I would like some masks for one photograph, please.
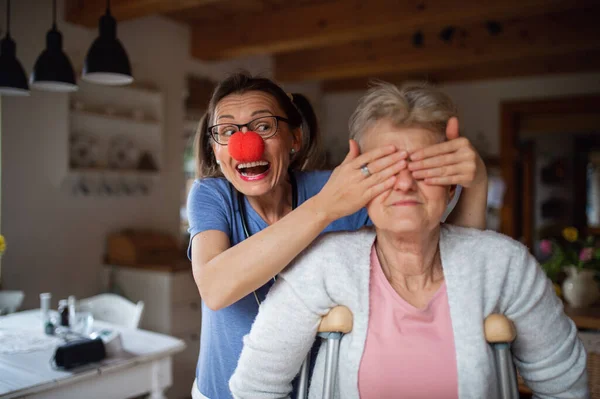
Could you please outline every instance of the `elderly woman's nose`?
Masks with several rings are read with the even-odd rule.
[[[413,176],[410,170],[406,169],[402,169],[397,175],[395,186],[398,190],[408,191],[414,189],[416,186],[416,181]]]

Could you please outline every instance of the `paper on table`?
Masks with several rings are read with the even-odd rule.
[[[49,349],[54,348],[63,343],[62,339],[54,336],[49,336],[37,330],[18,330],[12,329],[4,331],[0,328],[0,354],[9,354],[24,353]]]

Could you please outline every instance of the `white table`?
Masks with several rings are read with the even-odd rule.
[[[108,329],[120,331],[122,340],[123,352],[116,357],[108,357],[102,362],[72,371],[61,371],[53,369],[50,364],[50,360],[53,356],[55,349],[50,348],[24,353],[0,353],[0,398],[58,398],[62,399],[99,398],[111,398],[120,399],[149,393],[149,399],[165,399],[164,392],[172,383],[171,357],[185,348],[183,341],[169,336],[143,330],[125,329],[107,323],[96,321],[93,329]],[[0,317],[0,332],[7,334],[19,331],[25,332],[42,328],[40,310],[31,310]]]

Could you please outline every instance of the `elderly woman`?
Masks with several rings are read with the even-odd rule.
[[[413,162],[397,173],[393,186],[370,201],[366,208],[375,228],[328,235],[318,240],[282,273],[263,304],[245,343],[237,368],[229,384],[236,398],[281,398],[289,395],[292,381],[314,340],[321,317],[336,305],[346,305],[354,314],[354,329],[341,340],[338,382],[339,397],[344,399],[421,398],[497,398],[493,353],[484,338],[483,320],[492,313],[503,313],[515,323],[518,335],[512,349],[515,362],[523,378],[538,397],[583,398],[587,396],[586,355],[573,322],[567,316],[548,279],[525,247],[503,235],[439,223],[455,188],[429,185],[410,171],[420,162]],[[415,85],[402,88],[383,83],[369,91],[361,101],[350,122],[351,136],[365,152],[387,144],[411,153],[443,141],[447,121],[457,113],[452,101],[440,91],[425,85]],[[323,390],[324,353],[320,350],[312,378],[310,398],[318,398]]]
[[[187,207],[190,225],[189,253],[197,286],[202,297],[202,330],[196,381],[192,389],[193,398],[225,399],[230,397],[228,382],[237,364],[242,348],[242,339],[250,330],[260,303],[272,285],[272,279],[317,237],[324,232],[357,230],[371,223],[364,206],[373,198],[391,187],[398,172],[406,166],[407,152],[386,144],[360,154],[356,143],[351,141],[348,156],[334,171],[306,171],[304,167],[313,161],[319,130],[314,110],[304,96],[289,94],[271,80],[238,73],[224,80],[216,88],[196,136],[196,152],[199,178],[190,190]],[[410,156],[423,159],[422,166],[411,171],[416,175],[426,175],[428,184],[459,184],[465,187],[457,206],[450,216],[455,224],[484,228],[487,185],[487,177],[482,161],[466,139],[458,137],[458,122],[455,117],[448,127],[449,142],[437,144]],[[360,168],[368,162],[369,170]]]

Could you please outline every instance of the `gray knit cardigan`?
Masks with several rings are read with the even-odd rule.
[[[496,398],[497,373],[493,359],[493,352],[484,339],[483,320],[492,313],[503,313],[515,322],[518,336],[512,347],[514,361],[520,373],[537,398],[588,398],[585,350],[578,338],[575,325],[564,313],[562,304],[555,294],[552,285],[526,247],[508,237],[492,232],[442,225],[440,236],[440,253],[446,284],[455,343],[459,398]],[[330,234],[319,239],[283,272],[262,305],[249,335],[244,338],[244,347],[236,370],[230,381],[230,389],[236,398],[253,399],[290,397],[291,384],[314,340],[320,319],[332,306],[346,305],[354,314],[354,329],[341,340],[336,398],[359,399],[358,371],[366,340],[369,315],[370,252],[376,236],[373,229],[364,229],[359,232]],[[323,384],[325,354],[322,347],[318,355],[309,394],[310,399],[320,398]]]

